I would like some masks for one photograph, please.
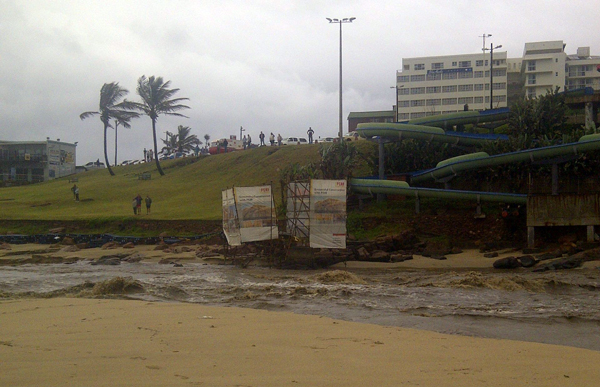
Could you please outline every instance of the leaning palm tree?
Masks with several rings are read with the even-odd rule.
[[[191,127],[179,125],[177,129],[178,129],[177,138],[177,151],[183,153],[192,152],[197,145],[201,145],[202,143],[197,137],[196,135],[190,135]]]
[[[137,93],[142,99],[141,103],[129,102],[134,108],[142,112],[142,114],[149,116],[152,122],[153,139],[154,147],[154,154],[158,155],[156,131],[156,120],[160,114],[187,117],[176,112],[190,107],[180,103],[188,98],[172,98],[180,89],[169,89],[170,81],[164,82],[162,77],[157,77],[151,76],[148,78],[141,76],[138,80]],[[159,157],[155,158],[157,168],[161,176],[165,174],[160,165]]]
[[[106,166],[111,176],[115,176],[108,161],[107,146],[107,128],[113,128],[110,122],[111,118],[117,121],[127,128],[130,127],[129,121],[133,118],[139,117],[138,113],[130,111],[131,107],[125,102],[118,102],[121,98],[127,94],[128,90],[121,88],[117,82],[112,82],[103,84],[100,93],[99,111],[91,111],[80,114],[80,119],[83,120],[92,116],[99,115],[104,125],[104,153]]]
[[[209,134],[205,134],[204,136],[206,149],[208,149],[209,145],[210,136]]]

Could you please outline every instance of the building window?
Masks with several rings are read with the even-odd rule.
[[[531,99],[535,99],[536,97],[536,93],[535,89],[529,89],[527,92],[527,97]]]
[[[476,60],[476,67],[479,67],[483,66],[484,61],[482,60]]]
[[[536,71],[536,61],[534,60],[532,60],[528,62],[527,71]]]
[[[444,68],[444,63],[442,62],[431,63],[431,69],[434,70],[439,70]]]
[[[461,92],[473,91],[473,85],[471,84],[467,84],[469,85],[458,85],[458,91]]]
[[[407,75],[401,75],[403,76],[398,76],[398,82],[402,83],[407,82],[411,81],[410,80],[410,77]]]
[[[422,75],[411,75],[411,82],[416,82],[425,81],[425,76],[424,74]]]
[[[414,95],[417,94],[424,94],[425,92],[425,87],[418,87],[416,88],[411,88],[410,90],[410,94]]]
[[[399,113],[398,115],[398,119],[401,120],[408,120],[410,116],[409,113]]]
[[[474,99],[474,103],[479,104],[483,103],[484,100],[483,97],[475,97]]]
[[[502,90],[506,89],[506,83],[493,83],[493,90]]]
[[[483,88],[484,90],[483,84],[475,84],[474,86],[474,90],[477,91],[483,91]]]
[[[452,85],[448,86],[444,86],[442,87],[442,91],[445,93],[449,93],[456,92],[457,90],[457,86],[455,85]]]
[[[452,67],[456,67],[457,66],[457,62],[455,61],[452,62]]]
[[[493,74],[494,77],[506,76],[506,69],[494,69]]]
[[[408,88],[400,88],[398,89],[399,91],[399,95],[409,95],[410,93],[410,89]]]
[[[493,102],[505,102],[506,100],[506,96],[504,95],[497,95],[493,96]]]
[[[473,97],[461,97],[463,98],[458,98],[458,104],[461,105],[472,103],[473,103]]]
[[[490,85],[487,83],[485,85],[485,90],[489,90]]]
[[[410,102],[409,100],[405,100],[403,101],[399,101],[398,104],[399,107],[410,107]]]
[[[471,67],[471,61],[459,61],[459,67],[462,68],[467,68]]]
[[[483,78],[484,74],[484,72],[482,71],[475,71],[474,74],[474,78]]]
[[[527,84],[531,85],[535,85],[536,83],[536,74],[530,74],[528,75]]]
[[[403,68],[405,70],[410,70],[410,65],[404,65]]]
[[[419,112],[415,113],[411,113],[410,117],[412,118],[410,119],[420,118],[425,117],[425,112]]]
[[[414,70],[423,70],[425,69],[425,65],[421,63],[422,64],[415,64],[414,66]]]
[[[428,94],[433,93],[440,93],[441,91],[441,86],[429,86],[431,87],[427,87],[426,91]]]
[[[446,98],[442,99],[442,105],[456,105],[457,103],[457,98]]]
[[[425,106],[425,100],[412,100],[411,103],[411,107],[414,107]]]
[[[426,106],[437,106],[441,105],[441,99],[427,99],[426,102]]]
[[[457,73],[455,72],[450,72],[448,73],[443,73],[442,75],[442,79],[445,80],[450,80],[457,79]]]
[[[458,78],[461,79],[468,79],[473,78],[473,72],[469,71],[467,72],[462,72],[458,73]]]
[[[441,73],[437,72],[439,73],[428,73],[426,77],[426,80],[429,81],[441,80]]]

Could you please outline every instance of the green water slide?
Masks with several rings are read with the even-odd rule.
[[[487,141],[501,141],[509,139],[506,135],[486,134],[476,134],[443,130],[461,124],[471,124],[495,122],[506,119],[509,112],[507,108],[482,111],[469,111],[426,117],[398,123],[364,123],[358,124],[356,131],[362,136],[368,138],[379,137],[387,141],[399,141],[403,139],[410,139],[439,142],[460,145],[473,145],[480,144]]]
[[[350,180],[350,188],[354,193],[374,195],[375,194],[388,194],[405,195],[409,197],[420,198],[438,198],[454,200],[462,200],[483,201],[520,204],[526,204],[527,199],[527,195],[521,194],[499,193],[490,192],[468,191],[438,189],[410,187],[408,183],[401,181],[370,179],[359,179],[355,178]]]
[[[467,170],[478,169],[506,164],[530,161],[530,162],[563,156],[574,155],[592,151],[600,150],[600,134],[582,136],[578,142],[526,150],[496,155],[490,156],[484,152],[480,152],[456,157],[440,162],[435,168],[411,174],[411,183],[418,183],[429,180],[441,180]]]

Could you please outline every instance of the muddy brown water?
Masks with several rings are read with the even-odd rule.
[[[241,268],[233,266],[186,263],[182,268],[148,262],[126,263],[116,266],[92,266],[89,261],[78,261],[73,263],[33,264],[0,267],[0,299],[31,297],[65,296],[76,297],[112,297],[164,302],[184,302],[218,306],[230,306],[318,315],[349,321],[430,330],[444,333],[555,344],[600,350],[600,270],[595,268],[539,273],[524,272],[501,272],[490,270],[462,271],[403,269],[360,269],[309,271],[285,271],[259,267]],[[117,285],[114,278],[126,278]],[[129,283],[124,292],[121,282]]]

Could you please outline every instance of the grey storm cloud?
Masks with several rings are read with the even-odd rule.
[[[190,109],[184,112],[189,118],[158,117],[158,135],[175,130],[178,125],[187,125],[203,142],[205,133],[216,139],[239,133],[240,125],[256,138],[260,131],[280,133],[284,136],[305,134],[310,125],[318,136],[334,136],[338,132],[339,25],[328,23],[325,18],[357,17],[354,22],[343,26],[343,60],[344,120],[351,111],[390,110],[394,102],[395,72],[401,68],[402,58],[481,52],[481,34],[491,32],[495,44],[502,44],[509,57],[520,57],[525,42],[563,39],[570,54],[579,46],[590,46],[594,55],[600,52],[600,38],[594,31],[598,10],[595,2],[573,1],[567,4],[559,0],[517,2],[509,1],[423,1],[383,0],[327,1],[315,0],[263,1],[123,0],[119,1],[3,0],[0,4],[0,140],[42,140],[48,137],[78,143],[77,164],[102,158],[102,126],[98,119],[79,120],[79,113],[98,109],[100,87],[105,83],[116,81],[129,90],[128,99],[136,101],[135,86],[139,76],[161,76],[181,91],[176,97],[188,97]],[[142,148],[151,146],[150,119],[143,117],[132,122],[132,129],[119,130],[119,160],[142,158]],[[114,140],[114,132],[110,132],[109,143]]]

